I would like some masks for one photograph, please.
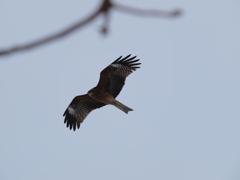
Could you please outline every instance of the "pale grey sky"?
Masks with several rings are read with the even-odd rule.
[[[123,0],[118,2],[124,4],[142,8],[170,10],[180,8],[184,10],[184,15],[175,19],[166,19],[150,17],[140,17],[116,12],[112,14],[109,34],[104,38],[99,32],[102,22],[100,18],[77,32],[61,40],[27,52],[1,57],[0,62],[0,107],[1,111],[0,152],[0,180],[20,179],[19,180],[65,179],[144,180],[148,179],[155,180],[240,180],[240,83],[239,61],[240,57],[240,2],[236,0],[169,1],[153,0]],[[21,0],[1,0],[1,9],[0,48],[27,42],[59,30],[92,12],[99,4],[99,0],[85,1],[68,1],[46,0],[39,1]],[[74,132],[65,127],[62,115],[70,102],[76,95],[84,94],[98,83],[100,71],[121,55],[131,54],[141,59],[142,67],[128,77],[126,84],[117,99],[135,110],[127,115],[111,105],[92,112],[83,123],[80,129]]]

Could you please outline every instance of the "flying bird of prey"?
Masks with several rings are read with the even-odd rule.
[[[64,123],[66,123],[66,126],[75,131],[77,126],[78,130],[81,124],[89,113],[93,110],[104,106],[109,104],[113,105],[121,110],[126,113],[133,110],[121,103],[115,99],[119,94],[123,87],[125,83],[126,77],[138,68],[141,63],[135,63],[139,61],[139,59],[135,59],[136,56],[130,58],[131,54],[123,58],[122,59],[122,55],[103,70],[101,71],[100,75],[100,79],[97,86],[88,91],[88,93],[84,95],[76,96],[72,101],[64,113],[65,118]]]

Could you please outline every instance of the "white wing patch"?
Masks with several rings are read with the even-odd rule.
[[[123,65],[119,64],[111,64],[110,66],[117,68]]]
[[[76,110],[71,107],[68,107],[68,112],[73,115],[75,115],[76,114]]]

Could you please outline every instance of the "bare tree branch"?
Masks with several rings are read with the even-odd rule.
[[[147,16],[151,16],[172,17],[180,15],[181,11],[180,10],[170,11],[171,12],[156,10],[143,10],[122,5],[118,4],[112,2],[112,0],[102,0],[102,2],[98,9],[86,18],[77,22],[74,24],[60,31],[53,34],[36,40],[29,43],[14,46],[8,49],[2,50],[0,50],[0,56],[11,54],[17,52],[26,50],[34,48],[45,44],[55,40],[59,39],[68,35],[94,20],[95,18],[101,14],[105,15],[104,16],[104,20],[103,25],[101,31],[104,35],[108,32],[108,28],[110,19],[110,10],[116,9],[117,10],[128,13],[139,15]]]

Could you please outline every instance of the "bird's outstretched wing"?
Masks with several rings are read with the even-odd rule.
[[[139,59],[134,59],[138,56],[131,57],[130,58],[131,54],[123,58],[121,56],[113,62],[103,70],[101,71],[100,75],[100,79],[98,83],[97,88],[102,88],[106,90],[112,94],[114,98],[116,98],[122,89],[125,83],[126,77],[129,75],[138,68],[140,68],[138,65],[142,64],[140,63],[135,63],[139,61]]]
[[[93,99],[86,94],[85,95],[77,96],[74,98],[64,113],[63,116],[65,116],[64,123],[66,123],[66,126],[70,128],[70,131],[72,128],[75,132],[76,128],[76,126],[79,130],[81,124],[89,113],[93,110],[101,107],[105,105],[107,105],[106,104],[99,102]]]

